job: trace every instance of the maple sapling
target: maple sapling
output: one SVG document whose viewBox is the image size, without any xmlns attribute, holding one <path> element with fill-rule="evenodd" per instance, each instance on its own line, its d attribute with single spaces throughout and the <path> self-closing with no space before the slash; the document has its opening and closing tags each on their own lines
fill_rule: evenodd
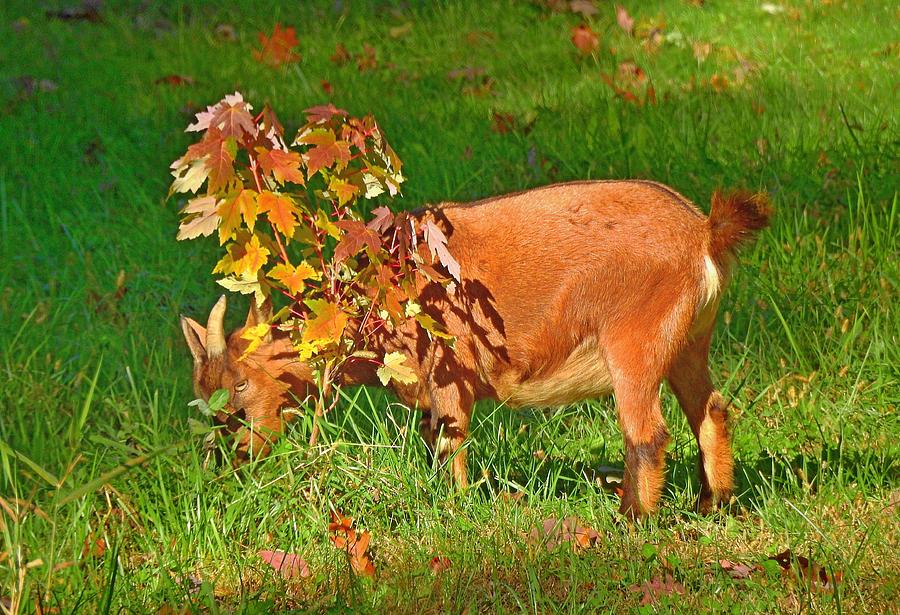
<svg viewBox="0 0 900 615">
<path fill-rule="evenodd" d="M 621 511 L 635 516 L 656 509 L 663 485 L 665 445 L 669 440 L 658 397 L 663 379 L 672 387 L 699 444 L 700 508 L 705 511 L 731 498 L 733 463 L 727 422 L 728 404 L 712 385 L 707 359 L 717 310 L 737 248 L 768 224 L 772 209 L 763 194 L 714 194 L 709 217 L 672 189 L 650 181 L 585 181 L 554 185 L 465 204 L 446 203 L 407 214 L 378 209 L 366 225 L 346 207 L 356 197 L 400 186 L 399 163 L 371 120 L 358 123 L 332 107 L 308 110 L 309 120 L 294 143 L 306 148 L 296 153 L 259 135 L 281 135 L 265 112 L 254 118 L 226 108 L 247 106 L 234 96 L 197 117 L 213 142 L 231 125 L 249 159 L 231 181 L 239 186 L 189 201 L 182 226 L 186 234 L 218 233 L 228 252 L 216 268 L 237 291 L 255 294 L 245 325 L 226 338 L 223 324 L 225 296 L 212 309 L 206 328 L 185 317 L 181 323 L 194 360 L 194 387 L 204 399 L 222 387 L 232 396 L 218 419 L 240 435 L 239 454 L 263 453 L 283 425 L 283 409 L 311 396 L 321 412 L 331 385 L 388 384 L 408 406 L 422 410 L 422 435 L 441 460 L 449 460 L 455 482 L 467 485 L 465 440 L 475 400 L 492 399 L 510 406 L 557 406 L 614 393 L 626 451 Z M 273 167 L 263 167 L 260 149 L 279 153 L 300 180 L 322 179 L 327 188 L 290 194 Z M 201 160 L 203 180 L 219 148 L 200 144 L 211 158 L 188 155 L 175 163 L 179 187 L 201 187 L 193 169 Z M 268 294 L 276 289 L 293 301 L 274 318 Z M 265 192 L 282 205 L 253 208 Z M 254 191 L 249 205 L 239 200 L 246 189 Z M 261 122 L 253 134 L 240 126 Z M 290 273 L 274 275 L 274 267 L 287 267 Z M 290 262 L 293 251 L 305 260 Z"/>
</svg>

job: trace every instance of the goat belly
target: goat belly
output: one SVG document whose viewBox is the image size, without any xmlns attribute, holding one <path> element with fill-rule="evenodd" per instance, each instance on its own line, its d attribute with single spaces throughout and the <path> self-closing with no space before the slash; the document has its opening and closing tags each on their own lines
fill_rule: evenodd
<svg viewBox="0 0 900 615">
<path fill-rule="evenodd" d="M 590 338 L 581 342 L 557 368 L 536 374 L 516 384 L 509 386 L 505 396 L 507 404 L 513 407 L 530 406 L 557 406 L 569 404 L 585 399 L 601 397 L 613 391 L 609 368 L 595 338 Z"/>
</svg>

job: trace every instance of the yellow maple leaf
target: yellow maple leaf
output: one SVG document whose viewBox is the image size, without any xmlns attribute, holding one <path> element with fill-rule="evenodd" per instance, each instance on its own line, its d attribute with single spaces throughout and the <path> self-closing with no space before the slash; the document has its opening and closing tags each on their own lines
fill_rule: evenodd
<svg viewBox="0 0 900 615">
<path fill-rule="evenodd" d="M 417 380 L 416 374 L 411 367 L 403 364 L 407 358 L 402 352 L 391 352 L 384 355 L 383 366 L 376 370 L 376 374 L 383 385 L 387 385 L 391 379 L 403 384 L 411 384 Z"/>
<path fill-rule="evenodd" d="M 289 263 L 284 263 L 276 265 L 268 274 L 268 276 L 280 282 L 286 286 L 291 294 L 295 296 L 301 294 L 305 288 L 305 280 L 311 279 L 316 281 L 320 277 L 318 271 L 305 261 L 296 267 Z"/>
<path fill-rule="evenodd" d="M 261 323 L 256 326 L 246 327 L 241 334 L 241 338 L 249 341 L 248 346 L 238 360 L 242 361 L 248 356 L 256 350 L 262 344 L 263 338 L 270 332 L 271 325 L 267 323 Z"/>
<path fill-rule="evenodd" d="M 268 259 L 270 252 L 266 247 L 262 246 L 257 235 L 253 235 L 251 239 L 243 245 L 244 254 L 240 259 L 234 262 L 234 272 L 240 273 L 256 274 L 260 268 L 264 266 Z"/>
</svg>

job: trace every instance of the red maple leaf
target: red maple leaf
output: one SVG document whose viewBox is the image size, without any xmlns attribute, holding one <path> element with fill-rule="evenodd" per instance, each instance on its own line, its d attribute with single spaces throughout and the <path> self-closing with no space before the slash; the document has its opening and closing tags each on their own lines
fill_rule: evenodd
<svg viewBox="0 0 900 615">
<path fill-rule="evenodd" d="M 299 44 L 294 27 L 281 28 L 280 24 L 276 24 L 270 37 L 259 31 L 258 36 L 262 49 L 253 52 L 254 58 L 263 63 L 276 66 L 299 61 L 301 57 L 299 53 L 294 50 Z"/>
<path fill-rule="evenodd" d="M 351 156 L 349 143 L 342 140 L 337 140 L 333 132 L 329 130 L 315 130 L 300 138 L 300 142 L 314 146 L 306 152 L 307 176 L 311 177 L 322 168 L 329 168 L 336 164 L 339 171 L 349 163 Z"/>
<path fill-rule="evenodd" d="M 303 112 L 307 115 L 308 123 L 324 123 L 336 116 L 342 117 L 346 117 L 348 114 L 346 110 L 335 107 L 331 102 L 327 104 L 315 106 L 307 109 Z"/>
<path fill-rule="evenodd" d="M 367 247 L 374 252 L 380 249 L 382 244 L 381 239 L 377 233 L 363 224 L 362 222 L 354 220 L 345 220 L 334 223 L 337 227 L 344 231 L 344 235 L 335 250 L 334 259 L 336 263 L 341 263 L 347 258 L 356 254 L 364 247 Z"/>
</svg>

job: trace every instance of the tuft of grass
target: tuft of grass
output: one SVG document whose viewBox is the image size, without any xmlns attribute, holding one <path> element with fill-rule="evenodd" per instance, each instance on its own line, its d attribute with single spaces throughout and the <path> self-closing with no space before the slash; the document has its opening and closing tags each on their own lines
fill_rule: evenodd
<svg viewBox="0 0 900 615">
<path fill-rule="evenodd" d="M 126 1 L 105 3 L 102 24 L 48 20 L 41 5 L 14 0 L 0 6 L 0 144 L 0 389 L 0 605 L 12 612 L 196 611 L 563 612 L 735 611 L 886 612 L 896 608 L 900 434 L 900 307 L 896 75 L 898 71 L 896 6 L 886 1 L 779 2 L 784 11 L 769 15 L 756 3 L 623 2 L 640 26 L 664 25 L 665 40 L 655 52 L 618 30 L 611 5 L 588 21 L 602 41 L 599 53 L 580 60 L 568 37 L 581 18 L 534 2 L 450 0 L 432 5 L 367 1 L 315 5 L 196 2 L 175 7 Z M 768 189 L 777 207 L 776 222 L 742 258 L 725 298 L 712 354 L 714 376 L 733 406 L 739 492 L 732 510 L 709 517 L 694 515 L 696 444 L 670 393 L 663 393 L 671 434 L 667 489 L 660 514 L 637 525 L 618 519 L 616 497 L 600 485 L 622 469 L 622 446 L 613 403 L 601 400 L 550 411 L 511 412 L 494 404 L 478 405 L 468 446 L 473 488 L 452 490 L 417 436 L 417 415 L 378 389 L 350 389 L 324 425 L 321 446 L 308 451 L 309 416 L 301 416 L 270 457 L 238 470 L 213 461 L 192 429 L 190 366 L 177 324 L 177 314 L 203 315 L 214 301 L 215 242 L 175 243 L 176 204 L 165 202 L 168 163 L 187 145 L 185 107 L 200 107 L 238 88 L 255 103 L 270 102 L 287 124 L 305 108 L 326 100 L 320 81 L 329 81 L 334 103 L 355 113 L 374 112 L 406 164 L 405 206 L 470 199 L 566 179 L 640 177 L 664 181 L 703 205 L 716 186 Z M 373 580 L 357 578 L 327 536 L 330 511 L 340 511 L 371 532 L 377 573 Z M 527 536 L 544 518 L 574 516 L 601 535 L 596 545 L 583 551 L 537 548 Z M 297 27 L 302 63 L 273 70 L 252 60 L 257 31 L 270 31 L 275 22 Z M 766 559 L 786 549 L 808 557 L 844 580 L 828 592 L 784 577 Z M 658 105 L 635 106 L 616 96 L 602 79 L 634 61 L 654 84 Z M 297 552 L 310 564 L 310 579 L 283 579 L 255 555 L 261 548 Z M 367 42 L 377 50 L 378 69 L 365 72 L 329 61 L 338 41 L 357 55 Z M 668 571 L 686 590 L 642 606 L 640 585 Z M 474 83 L 447 78 L 449 70 L 480 67 L 493 82 L 489 95 L 465 93 Z M 719 559 L 763 566 L 747 580 L 733 580 L 718 566 Z M 518 129 L 502 134 L 492 130 L 493 113 L 511 114 Z M 192 76 L 195 85 L 174 88 L 154 82 L 168 73 Z M 51 81 L 57 88 L 25 92 L 22 77 Z M 436 575 L 428 565 L 433 556 L 450 558 L 450 568 Z M 218 24 L 234 25 L 237 42 L 216 37 Z M 712 45 L 705 60 L 694 56 L 693 43 Z"/>
</svg>

